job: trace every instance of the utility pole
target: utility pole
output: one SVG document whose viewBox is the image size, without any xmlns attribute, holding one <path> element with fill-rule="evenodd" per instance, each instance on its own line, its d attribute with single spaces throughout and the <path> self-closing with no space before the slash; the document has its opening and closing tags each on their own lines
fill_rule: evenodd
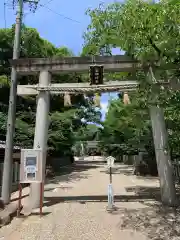
<svg viewBox="0 0 180 240">
<path fill-rule="evenodd" d="M 17 87 L 17 73 L 15 67 L 12 67 L 11 76 L 11 85 L 10 90 L 9 105 L 8 114 L 7 127 L 6 142 L 6 146 L 5 153 L 3 170 L 2 187 L 2 191 L 1 196 L 4 203 L 4 204 L 8 204 L 10 202 L 12 179 L 12 168 L 13 146 L 13 141 L 15 125 L 16 115 L 16 109 Z M 21 28 L 22 19 L 23 11 L 23 0 L 19 0 L 18 2 L 18 6 L 16 19 L 15 32 L 13 51 L 13 59 L 18 59 L 19 57 L 20 50 Z"/>
</svg>

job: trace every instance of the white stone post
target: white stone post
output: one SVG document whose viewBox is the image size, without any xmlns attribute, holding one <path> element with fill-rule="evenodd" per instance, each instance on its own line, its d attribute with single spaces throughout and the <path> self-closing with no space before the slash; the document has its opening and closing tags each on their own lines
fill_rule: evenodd
<svg viewBox="0 0 180 240">
<path fill-rule="evenodd" d="M 47 144 L 48 136 L 49 116 L 50 95 L 51 94 L 47 91 L 42 91 L 38 94 L 37 98 L 37 102 L 36 121 L 35 129 L 34 144 L 34 149 L 38 149 L 39 148 L 43 150 L 44 155 L 43 159 L 43 163 L 42 165 L 44 169 L 44 176 L 45 174 L 45 166 L 46 162 Z M 32 208 L 32 209 L 37 208 L 40 206 L 40 184 L 38 183 L 32 183 L 30 189 L 30 204 Z M 39 81 L 39 86 L 43 86 L 44 87 L 49 85 L 51 81 L 51 74 L 47 71 L 42 71 L 40 72 Z"/>
</svg>

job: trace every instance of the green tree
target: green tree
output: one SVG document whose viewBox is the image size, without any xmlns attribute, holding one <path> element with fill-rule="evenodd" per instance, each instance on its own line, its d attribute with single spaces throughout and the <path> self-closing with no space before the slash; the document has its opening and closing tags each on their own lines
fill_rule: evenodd
<svg viewBox="0 0 180 240">
<path fill-rule="evenodd" d="M 174 1 L 161 1 L 156 4 L 152 1 L 129 0 L 124 3 L 115 3 L 107 6 L 101 5 L 97 8 L 92 10 L 90 8 L 87 12 L 91 19 L 91 21 L 84 36 L 85 40 L 84 50 L 85 54 L 110 54 L 112 47 L 117 47 L 126 52 L 126 54 L 145 63 L 156 59 L 160 64 L 169 63 L 179 63 L 179 48 L 180 44 L 179 39 L 179 18 L 180 12 L 179 3 Z M 159 105 L 165 108 L 166 122 L 172 125 L 172 119 L 175 120 L 172 116 L 172 112 L 166 110 L 174 108 L 171 102 L 178 98 L 179 93 L 172 93 L 172 90 L 159 89 L 153 86 L 152 82 L 147 80 L 146 73 L 137 72 L 135 75 L 141 86 L 140 88 L 143 95 L 143 109 L 153 105 Z M 122 116 L 125 115 L 128 122 L 128 126 L 123 121 L 122 117 L 120 118 L 123 124 L 116 124 L 121 130 L 121 134 L 124 139 L 129 138 L 128 144 L 132 144 L 132 139 L 138 140 L 139 136 L 139 128 L 134 122 L 137 117 L 133 119 L 133 122 L 129 121 L 133 115 L 127 113 L 125 109 L 121 111 L 119 106 L 115 108 L 117 112 L 122 112 Z M 173 70 L 164 71 L 156 70 L 155 75 L 156 79 L 168 80 L 177 79 L 179 78 L 179 70 Z M 168 180 L 168 187 L 174 192 L 174 186 L 171 180 Z M 142 103 L 140 95 L 136 97 L 139 99 L 139 107 Z M 175 133 L 171 139 L 171 148 L 173 145 L 172 139 L 176 139 Z M 124 125 L 127 127 L 124 134 L 123 127 Z M 171 173 L 170 168 L 168 168 L 168 174 Z M 164 175 L 159 178 L 164 179 Z M 142 131 L 140 131 L 140 135 L 142 135 Z M 169 132 L 173 134 L 173 130 Z M 116 120 L 111 119 L 112 122 Z M 119 131 L 114 129 L 113 131 Z"/>
<path fill-rule="evenodd" d="M 66 149 L 66 152 L 70 153 L 72 145 L 76 141 L 74 132 L 77 132 L 85 123 L 80 122 L 83 117 L 87 122 L 92 121 L 99 121 L 99 112 L 93 107 L 88 98 L 86 98 L 82 95 L 72 96 L 72 107 L 64 107 L 64 101 L 63 96 L 56 96 L 51 96 L 50 113 L 49 142 L 48 140 L 49 153 L 56 155 L 58 154 L 66 154 L 62 150 Z M 0 71 L 0 116 L 1 122 L 0 126 L 1 134 L 1 140 L 5 140 L 7 115 L 9 97 L 10 75 L 10 66 L 9 61 L 12 57 L 14 26 L 9 29 L 0 29 L 0 58 L 1 62 Z M 20 58 L 33 57 L 42 57 L 65 56 L 73 56 L 72 51 L 65 47 L 56 48 L 53 44 L 42 38 L 40 36 L 36 29 L 29 28 L 24 25 L 22 30 Z M 36 98 L 32 96 L 28 96 L 26 97 L 18 97 L 17 100 L 16 127 L 15 138 L 14 137 L 15 143 L 21 144 L 25 147 L 32 147 L 33 143 L 36 108 Z M 59 83 L 68 82 L 83 82 L 83 76 L 75 74 L 65 74 L 63 75 L 53 76 L 53 82 Z M 38 82 L 38 76 L 24 76 L 19 78 L 19 84 L 34 84 Z"/>
</svg>

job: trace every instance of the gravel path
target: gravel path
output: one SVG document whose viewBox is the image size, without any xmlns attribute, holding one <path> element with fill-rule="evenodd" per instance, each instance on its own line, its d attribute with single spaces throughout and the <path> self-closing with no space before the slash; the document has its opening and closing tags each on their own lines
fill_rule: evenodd
<svg viewBox="0 0 180 240">
<path fill-rule="evenodd" d="M 109 181 L 106 169 L 102 163 L 94 163 L 86 161 L 86 163 L 78 162 L 75 165 L 71 170 L 67 168 L 67 173 L 58 177 L 45 187 L 44 209 L 43 207 L 44 216 L 41 218 L 37 215 L 36 210 L 32 215 L 25 219 L 14 219 L 11 224 L 0 229 L 0 238 L 10 240 L 62 240 L 117 240 L 125 238 L 128 240 L 145 240 L 149 239 L 141 229 L 137 231 L 133 226 L 129 226 L 127 219 L 123 220 L 126 216 L 127 211 L 133 212 L 138 209 L 139 210 L 148 208 L 145 204 L 141 203 L 136 199 L 134 187 L 141 186 L 158 187 L 158 183 L 154 180 L 145 181 L 141 179 L 137 179 L 133 176 L 130 175 L 131 170 L 121 165 L 117 165 L 113 175 L 113 186 L 114 194 L 117 195 L 115 204 L 118 210 L 110 214 L 106 211 L 107 203 L 107 188 Z M 126 222 L 127 227 L 123 225 Z"/>
</svg>

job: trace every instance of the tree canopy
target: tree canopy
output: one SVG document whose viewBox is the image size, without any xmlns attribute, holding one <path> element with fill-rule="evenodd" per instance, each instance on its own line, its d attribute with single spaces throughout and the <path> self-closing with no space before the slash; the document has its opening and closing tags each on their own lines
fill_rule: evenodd
<svg viewBox="0 0 180 240">
<path fill-rule="evenodd" d="M 83 55 L 89 55 L 98 54 L 96 55 L 112 54 L 112 48 L 118 48 L 126 54 L 143 62 L 156 59 L 161 63 L 172 63 L 179 64 L 179 56 L 180 38 L 179 25 L 180 5 L 178 1 L 168 0 L 163 0 L 156 3 L 154 1 L 132 0 L 128 0 L 123 3 L 117 2 L 109 5 L 101 4 L 96 9 L 88 9 L 86 13 L 91 20 L 86 32 L 84 34 L 84 42 Z M 134 73 L 126 73 L 116 74 L 116 79 L 122 80 L 127 79 L 137 79 L 140 84 L 140 88 L 135 93 L 130 94 L 131 104 L 127 106 L 122 103 L 121 97 L 110 102 L 109 107 L 104 124 L 104 129 L 102 132 L 101 138 L 104 148 L 118 148 L 118 154 L 129 153 L 144 148 L 150 152 L 153 152 L 153 144 L 149 113 L 149 107 L 153 104 L 157 104 L 162 106 L 165 112 L 166 123 L 169 135 L 169 141 L 172 153 L 178 155 L 180 154 L 179 144 L 179 131 L 176 126 L 179 125 L 179 103 L 180 93 L 169 89 L 155 89 L 151 82 L 149 82 L 145 72 L 138 72 Z M 155 71 L 155 79 L 167 80 L 171 81 L 178 80 L 180 75 L 179 70 L 170 70 L 166 71 Z"/>
<path fill-rule="evenodd" d="M 64 107 L 64 101 L 63 96 L 57 96 L 51 95 L 50 112 L 50 119 L 48 145 L 49 154 L 57 155 L 70 154 L 72 147 L 76 141 L 82 138 L 84 139 L 80 132 L 86 130 L 88 123 L 86 122 L 100 122 L 101 116 L 100 111 L 95 108 L 92 103 L 92 98 L 85 98 L 83 95 L 71 96 L 72 106 L 68 107 Z M 14 34 L 14 25 L 12 28 L 6 29 L 0 29 L 0 82 L 1 86 L 0 91 L 0 139 L 5 141 L 6 131 L 6 126 L 8 106 L 10 82 L 10 68 L 9 61 L 12 57 L 13 42 Z M 31 96 L 25 97 L 17 97 L 17 104 L 15 138 L 14 137 L 15 144 L 23 145 L 23 147 L 33 147 L 36 107 L 36 98 Z M 73 56 L 73 52 L 69 49 L 65 47 L 56 48 L 53 44 L 42 38 L 40 36 L 36 29 L 29 28 L 23 25 L 21 40 L 21 47 L 20 56 L 21 58 L 30 57 L 41 57 L 64 56 Z M 53 76 L 53 80 L 57 83 L 70 82 L 79 82 L 84 81 L 84 76 L 73 74 L 68 74 Z M 19 84 L 33 84 L 38 82 L 38 76 L 33 77 L 31 76 L 23 76 L 18 79 Z M 83 123 L 80 119 L 84 118 Z"/>
</svg>

